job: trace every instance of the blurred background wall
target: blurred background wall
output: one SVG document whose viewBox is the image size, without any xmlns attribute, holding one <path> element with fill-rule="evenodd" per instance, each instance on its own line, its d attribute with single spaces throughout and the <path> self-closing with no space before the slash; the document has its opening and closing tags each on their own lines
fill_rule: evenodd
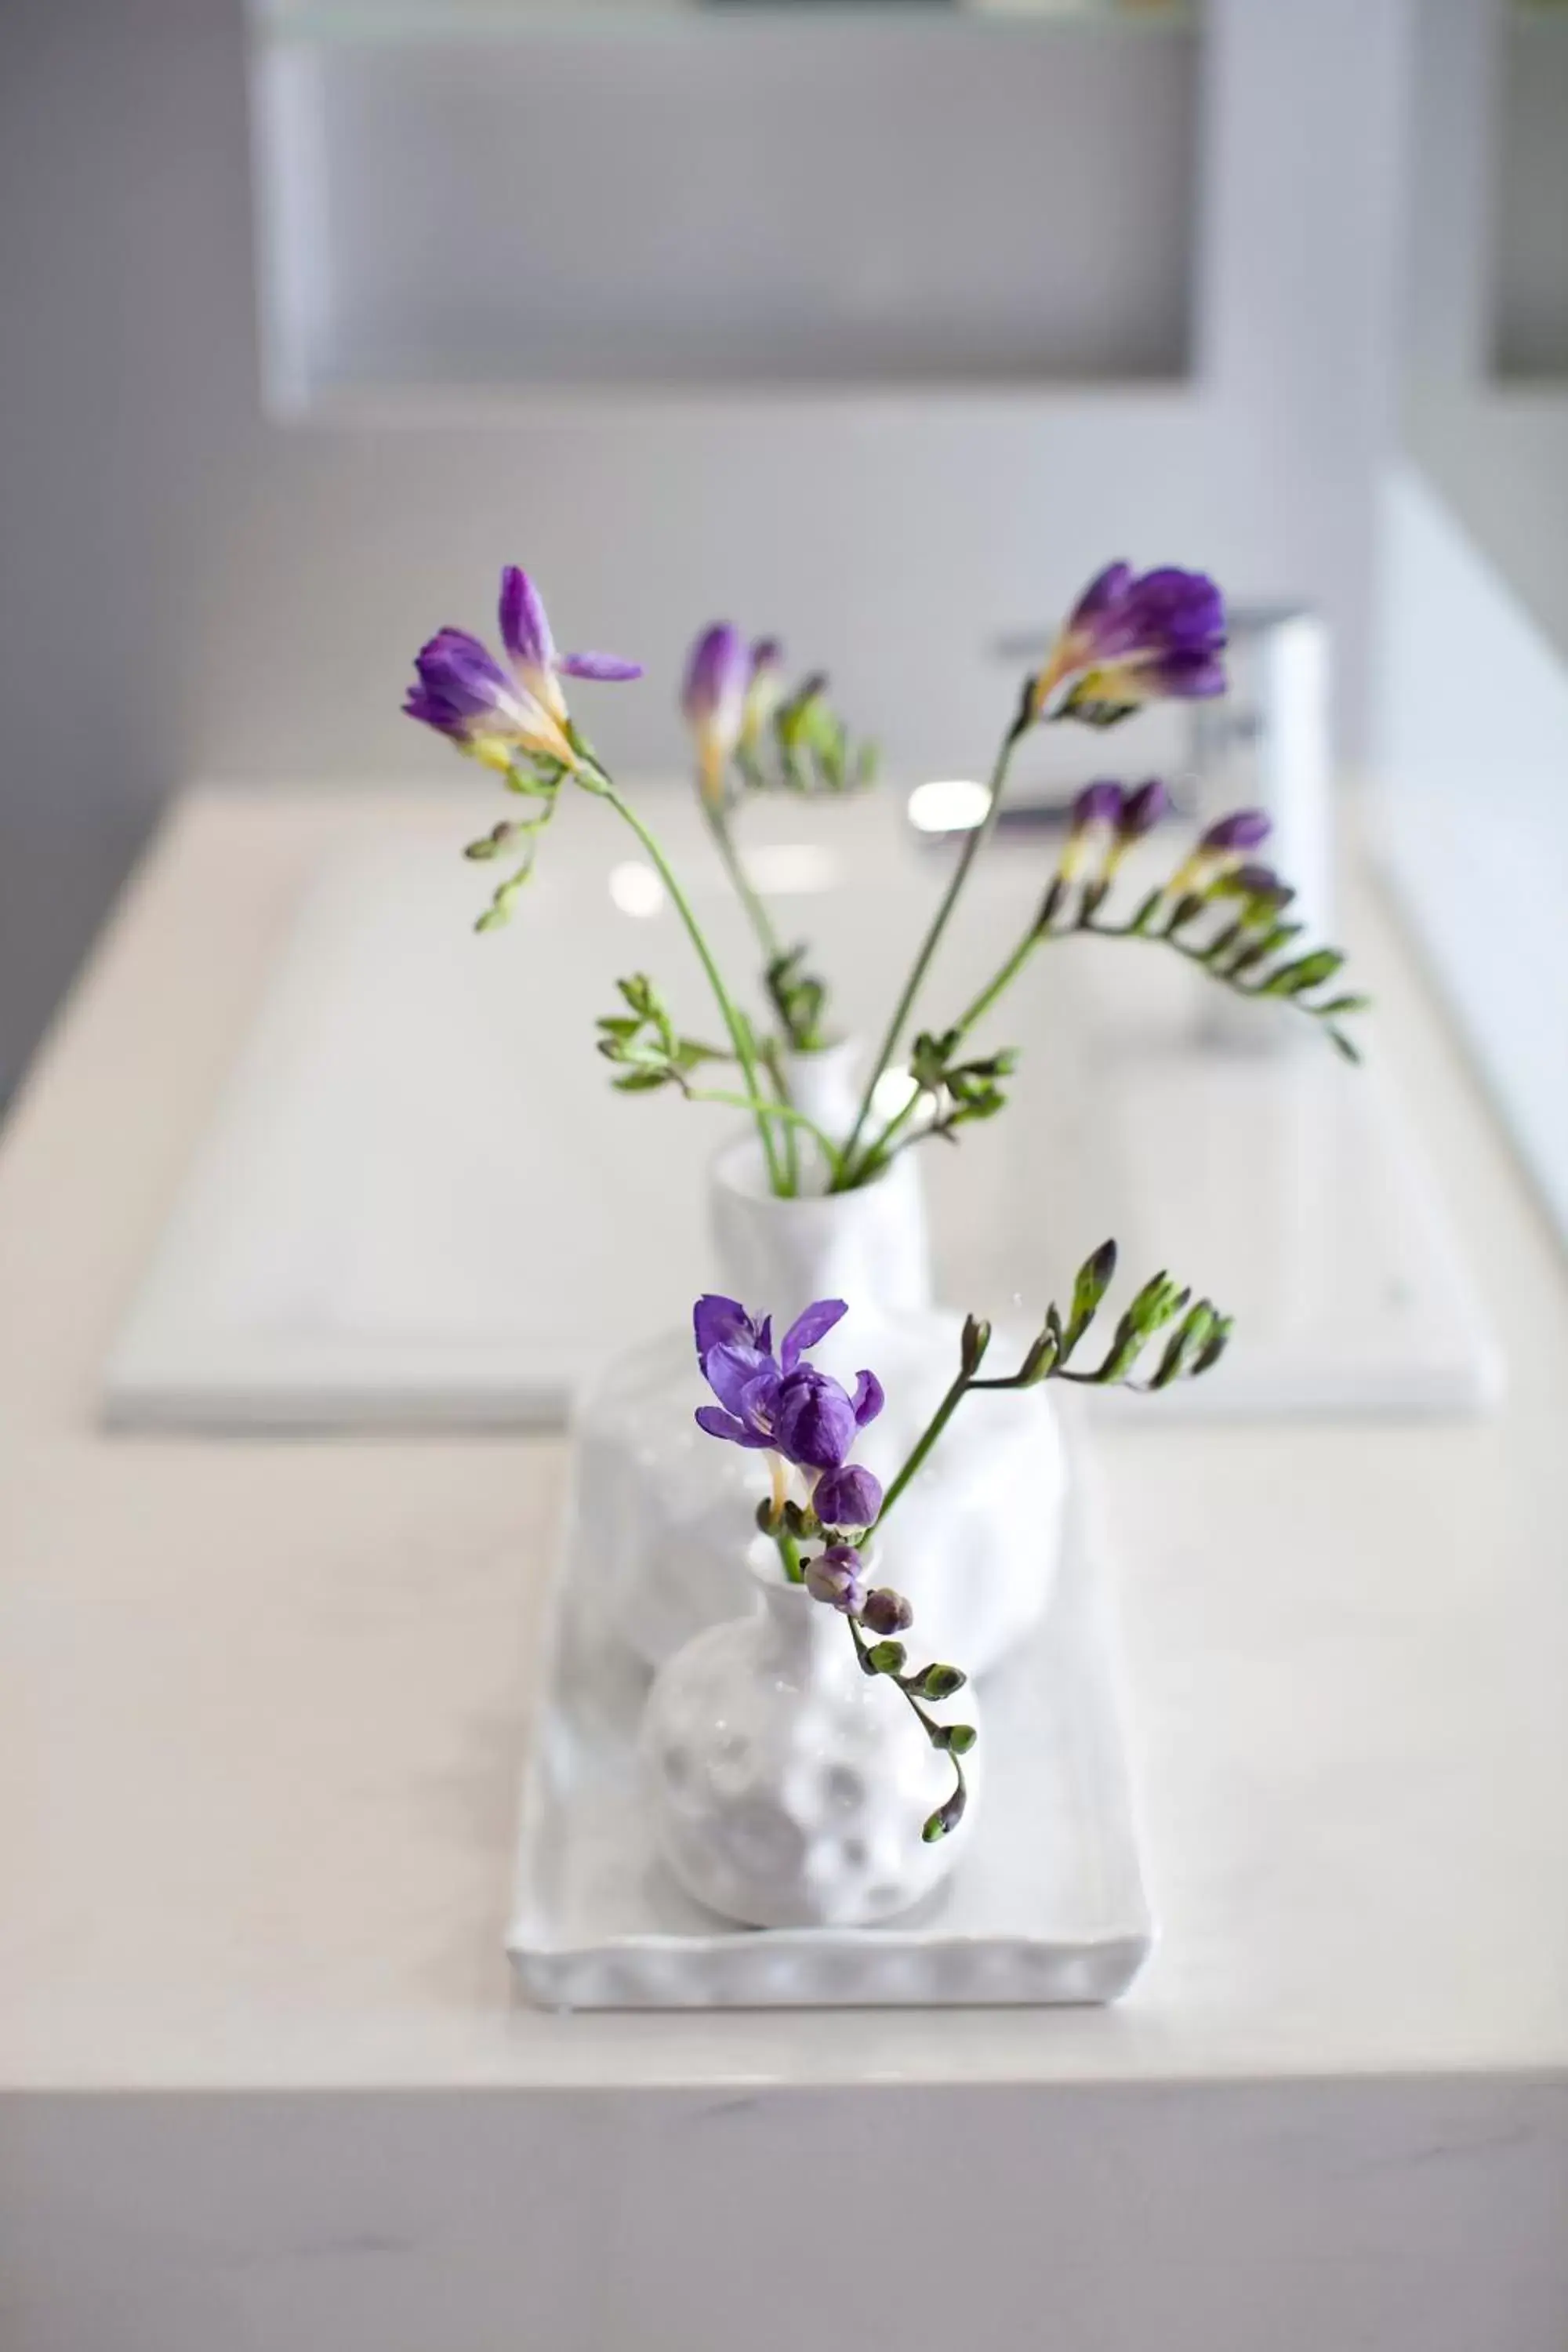
<svg viewBox="0 0 1568 2352">
<path fill-rule="evenodd" d="M 1399 453 L 1380 495 L 1371 764 L 1379 782 L 1378 849 L 1412 929 L 1547 1202 L 1568 1237 L 1568 960 L 1561 913 L 1568 894 L 1568 12 L 1561 5 L 1504 7 L 1489 0 L 1423 0 L 1415 22 Z"/>
<path fill-rule="evenodd" d="M 292 386 L 293 414 L 267 412 L 257 326 L 254 218 L 240 0 L 13 0 L 0 15 L 0 253 L 4 757 L 0 787 L 0 1087 L 16 1070 L 159 798 L 192 778 L 433 775 L 431 747 L 396 714 L 410 651 L 437 621 L 485 625 L 498 562 L 518 556 L 545 580 L 563 635 L 637 654 L 653 683 L 605 713 L 603 740 L 626 765 L 670 766 L 679 750 L 671 705 L 681 647 L 694 625 L 722 610 L 784 633 L 802 659 L 828 662 L 847 708 L 908 774 L 968 771 L 984 756 L 1010 682 L 987 648 L 998 632 L 1045 624 L 1107 554 L 1204 563 L 1237 596 L 1308 598 L 1335 624 L 1341 748 L 1352 762 L 1366 747 L 1377 480 L 1397 442 L 1406 121 L 1423 16 L 1413 0 L 1214 0 L 1185 35 L 1053 26 L 1034 68 L 1013 227 L 1005 181 L 984 184 L 1005 236 L 1048 241 L 1058 260 L 1048 282 L 1020 269 L 1020 304 L 1054 304 L 1006 382 L 938 386 L 890 362 L 860 387 L 583 398 L 362 383 L 349 399 Z M 560 207 L 637 205 L 658 153 L 626 156 L 555 121 Z M 506 304 L 510 256 L 558 235 L 559 222 L 489 215 L 466 221 Z M 920 119 L 867 103 L 861 136 L 901 171 Z M 374 163 L 374 199 L 420 218 L 419 176 L 395 151 Z M 1191 199 L 1178 236 L 1150 200 L 1187 141 Z M 929 154 L 961 213 L 978 164 L 960 148 Z M 723 180 L 701 191 L 715 252 L 727 237 Z M 1141 352 L 1127 313 L 1134 299 L 1159 311 L 1159 331 Z M 1107 383 L 1092 362 L 1127 330 L 1127 366 Z M 306 212 L 293 225 L 306 258 L 331 227 Z M 1473 24 L 1475 0 L 1426 0 L 1428 14 Z M 702 271 L 700 238 L 679 256 L 684 272 Z M 515 135 L 531 137 L 522 75 Z M 624 70 L 606 38 L 598 69 Z"/>
</svg>

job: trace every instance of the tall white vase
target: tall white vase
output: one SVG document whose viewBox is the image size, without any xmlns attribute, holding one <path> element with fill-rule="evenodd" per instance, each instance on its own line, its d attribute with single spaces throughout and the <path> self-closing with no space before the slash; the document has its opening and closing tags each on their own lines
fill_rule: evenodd
<svg viewBox="0 0 1568 2352">
<path fill-rule="evenodd" d="M 769 1480 L 759 1455 L 715 1440 L 696 1428 L 695 1409 L 711 1399 L 701 1382 L 689 1326 L 634 1348 L 616 1361 L 581 1401 L 575 1421 L 574 1505 L 581 1540 L 607 1563 L 622 1633 L 649 1665 L 657 1665 L 696 1632 L 735 1612 L 739 1556 Z M 931 1292 L 920 1187 L 895 1164 L 877 1184 L 842 1194 L 780 1200 L 766 1190 L 759 1145 L 744 1136 L 721 1150 L 710 1170 L 709 1215 L 713 1252 L 710 1287 L 774 1318 L 778 1332 L 813 1298 L 843 1297 L 851 1306 L 844 1323 L 812 1356 L 826 1371 L 852 1372 L 860 1361 L 883 1370 L 873 1351 L 848 1363 L 857 1348 L 873 1350 L 890 1320 L 901 1328 Z"/>
<path fill-rule="evenodd" d="M 921 1827 L 953 1792 L 952 1760 L 932 1748 L 903 1697 L 887 1679 L 863 1674 L 843 1617 L 784 1580 L 773 1544 L 754 1539 L 746 1559 L 757 1593 L 752 1612 L 699 1633 L 662 1667 L 651 1688 L 641 1735 L 645 1780 L 658 1844 L 675 1875 L 695 1900 L 745 1926 L 789 1927 L 868 1925 L 910 1908 L 943 1879 L 965 1851 L 981 1788 L 984 1741 L 964 1766 L 970 1791 L 964 1819 L 950 1836 L 926 1843 Z M 942 1720 L 979 1725 L 973 1692 L 930 1710 Z"/>
<path fill-rule="evenodd" d="M 846 1342 L 851 1353 L 872 1318 L 928 1308 L 931 1297 L 929 1246 L 921 1191 L 912 1155 L 900 1155 L 876 1181 L 849 1192 L 781 1199 L 769 1191 L 760 1145 L 744 1136 L 721 1150 L 711 1165 L 709 1199 L 710 1231 L 721 1290 L 769 1313 L 779 1334 L 812 1300 L 841 1297 L 851 1305 Z M 817 1348 L 812 1360 L 832 1371 L 826 1347 Z"/>
<path fill-rule="evenodd" d="M 812 1299 L 843 1297 L 851 1311 L 813 1352 L 812 1361 L 847 1384 L 866 1366 L 882 1381 L 888 1405 L 858 1443 L 854 1454 L 888 1484 L 943 1397 L 957 1368 L 961 1317 L 931 1307 L 930 1252 L 916 1154 L 900 1154 L 877 1181 L 851 1192 L 779 1199 L 767 1190 L 759 1144 L 747 1134 L 721 1149 L 709 1173 L 713 1288 L 773 1318 L 777 1333 Z M 576 1422 L 575 1505 L 581 1538 L 607 1564 L 622 1631 L 637 1654 L 656 1667 L 697 1632 L 735 1612 L 739 1556 L 767 1482 L 759 1456 L 699 1432 L 693 1412 L 706 1399 L 689 1328 L 629 1350 L 582 1401 Z M 970 1398 L 890 1520 L 884 1546 L 885 1578 L 912 1602 L 921 1650 L 979 1674 L 996 1664 L 1041 1615 L 1055 1571 L 1065 1486 L 1065 1459 L 1054 1405 L 1044 1390 Z M 852 1057 L 844 1048 L 791 1065 L 792 1098 L 817 1103 L 827 1133 L 847 1133 L 856 1105 Z"/>
</svg>

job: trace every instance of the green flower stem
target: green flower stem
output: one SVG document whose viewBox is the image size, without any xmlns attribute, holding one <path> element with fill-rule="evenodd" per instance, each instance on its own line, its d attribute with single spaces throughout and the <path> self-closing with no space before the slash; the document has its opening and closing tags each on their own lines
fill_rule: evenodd
<svg viewBox="0 0 1568 2352">
<path fill-rule="evenodd" d="M 891 1509 L 923 1465 L 971 1386 L 974 1384 L 973 1373 L 962 1369 L 886 1492 L 873 1532 L 880 1532 Z"/>
<path fill-rule="evenodd" d="M 1023 970 L 1037 947 L 1047 934 L 1032 924 L 990 982 L 954 1024 L 952 1033 L 960 1041 L 979 1023 Z"/>
<path fill-rule="evenodd" d="M 920 1723 L 926 1738 L 935 1746 L 931 1735 L 941 1728 L 937 1719 L 929 1713 L 909 1687 L 905 1677 L 896 1673 L 882 1676 L 895 1685 Z M 882 1671 L 870 1663 L 868 1648 L 859 1625 L 854 1617 L 847 1618 L 862 1672 L 868 1676 L 878 1675 Z M 962 1801 L 967 1789 L 961 1757 L 949 1748 L 944 1750 L 955 1775 L 955 1792 Z"/>
<path fill-rule="evenodd" d="M 760 1046 L 760 1055 L 773 1086 L 774 1099 L 781 1109 L 793 1108 L 791 1095 L 776 1041 L 768 1038 Z M 797 1196 L 800 1189 L 800 1172 L 798 1149 L 798 1127 L 787 1119 L 783 1129 L 787 1185 L 792 1198 Z M 832 1160 L 837 1160 L 836 1146 Z"/>
<path fill-rule="evenodd" d="M 775 970 L 786 961 L 784 949 L 767 907 L 747 872 L 731 830 L 728 809 L 700 794 L 705 819 L 730 880 L 752 928 L 763 959 L 767 990 L 787 1034 L 787 1042 L 804 1050 L 810 1040 L 799 1034 L 775 984 Z M 774 1055 L 768 1064 L 781 1099 L 789 1100 L 788 1091 Z M 793 1171 L 795 1181 L 791 1189 L 798 1189 L 798 1171 Z"/>
<path fill-rule="evenodd" d="M 1140 940 L 1165 946 L 1240 996 L 1266 1001 L 1268 969 L 1256 980 L 1232 975 L 1214 961 L 1212 949 L 1186 941 L 1169 929 L 1154 929 L 1134 919 L 1123 924 L 1104 923 L 1090 914 L 1056 930 L 1033 921 L 994 974 L 947 1032 L 955 1049 L 1001 998 L 1042 944 L 1083 934 L 1104 939 Z M 855 1171 L 856 1181 L 884 1161 L 890 1143 L 911 1116 L 921 1097 L 918 1088 L 863 1153 Z M 1311 1015 L 1321 1010 L 1299 996 L 1279 999 Z M 1007 1385 L 1000 1382 L 980 1382 L 980 1386 Z M 1341 1050 L 1354 1052 L 1346 1040 Z"/>
<path fill-rule="evenodd" d="M 804 1583 L 805 1578 L 796 1540 L 782 1521 L 772 1530 L 786 1580 L 790 1582 L 798 1585 Z"/>
<path fill-rule="evenodd" d="M 772 1121 L 774 1112 L 765 1102 L 759 1076 L 755 1045 L 748 1024 L 732 1003 L 697 918 L 660 845 L 633 808 L 622 797 L 611 778 L 595 762 L 590 788 L 605 798 L 634 832 L 651 859 L 671 898 L 706 975 L 746 1081 L 747 1108 L 752 1108 L 773 1192 L 782 1195 L 785 1190 Z"/>
<path fill-rule="evenodd" d="M 1096 938 L 1143 940 L 1167 947 L 1241 997 L 1254 1001 L 1283 1003 L 1310 1016 L 1324 1021 L 1329 1034 L 1344 1056 L 1352 1062 L 1360 1061 L 1359 1048 L 1327 1017 L 1333 1008 L 1311 1003 L 1305 995 L 1285 995 L 1270 998 L 1268 985 L 1273 961 L 1266 961 L 1256 979 L 1225 971 L 1213 959 L 1213 941 L 1206 948 L 1180 939 L 1170 928 L 1157 930 L 1141 926 L 1136 919 L 1116 926 L 1099 922 L 1090 917 L 1077 927 Z"/>
<path fill-rule="evenodd" d="M 871 1110 L 876 1090 L 892 1058 L 942 938 L 977 856 L 994 828 L 1008 766 L 1017 743 L 1030 722 L 1026 704 L 1003 740 L 990 777 L 988 803 L 984 818 L 969 834 L 896 1007 L 875 1063 L 869 1074 L 854 1125 L 844 1149 L 845 1173 L 840 1189 L 850 1189 L 862 1176 L 854 1156 Z"/>
<path fill-rule="evenodd" d="M 889 1157 L 889 1146 L 914 1113 L 925 1092 L 912 1079 L 908 1099 L 863 1153 L 860 1167 L 863 1178 L 883 1166 Z"/>
<path fill-rule="evenodd" d="M 728 875 L 751 923 L 766 962 L 771 964 L 782 952 L 781 944 L 765 904 L 747 874 L 731 832 L 726 810 L 700 794 L 707 824 Z"/>
<path fill-rule="evenodd" d="M 955 1048 L 997 1001 L 1029 960 L 1044 934 L 1032 925 L 994 976 L 948 1032 Z M 912 1116 L 923 1091 L 914 1087 L 909 1098 L 861 1156 L 861 1171 L 881 1165 L 886 1159 L 889 1145 Z"/>
</svg>

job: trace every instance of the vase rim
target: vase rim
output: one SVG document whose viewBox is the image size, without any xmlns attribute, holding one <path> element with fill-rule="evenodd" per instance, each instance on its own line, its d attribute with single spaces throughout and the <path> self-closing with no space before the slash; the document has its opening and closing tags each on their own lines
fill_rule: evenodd
<svg viewBox="0 0 1568 2352">
<path fill-rule="evenodd" d="M 895 1164 L 890 1159 L 865 1182 L 837 1192 L 824 1192 L 781 1195 L 769 1191 L 761 1145 L 752 1136 L 738 1136 L 718 1149 L 710 1164 L 710 1183 L 753 1210 L 799 1218 L 807 1212 L 842 1215 L 850 1213 L 847 1205 L 874 1195 L 886 1184 Z M 743 1181 L 738 1171 L 744 1167 L 752 1181 Z"/>
</svg>

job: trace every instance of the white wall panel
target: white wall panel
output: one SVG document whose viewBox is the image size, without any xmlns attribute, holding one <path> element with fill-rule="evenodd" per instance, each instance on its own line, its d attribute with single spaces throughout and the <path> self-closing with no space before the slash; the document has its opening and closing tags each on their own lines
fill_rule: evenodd
<svg viewBox="0 0 1568 2352">
<path fill-rule="evenodd" d="M 285 404 L 378 387 L 476 385 L 510 388 L 968 383 L 1181 375 L 1189 346 L 1196 202 L 1196 37 L 1181 24 L 1128 29 L 1003 20 L 932 6 L 887 10 L 688 9 L 648 21 L 583 8 L 536 22 L 521 7 L 500 32 L 439 37 L 440 11 L 388 35 L 373 14 L 360 37 L 258 34 L 255 62 L 258 170 L 271 260 L 263 315 L 275 384 Z"/>
</svg>

